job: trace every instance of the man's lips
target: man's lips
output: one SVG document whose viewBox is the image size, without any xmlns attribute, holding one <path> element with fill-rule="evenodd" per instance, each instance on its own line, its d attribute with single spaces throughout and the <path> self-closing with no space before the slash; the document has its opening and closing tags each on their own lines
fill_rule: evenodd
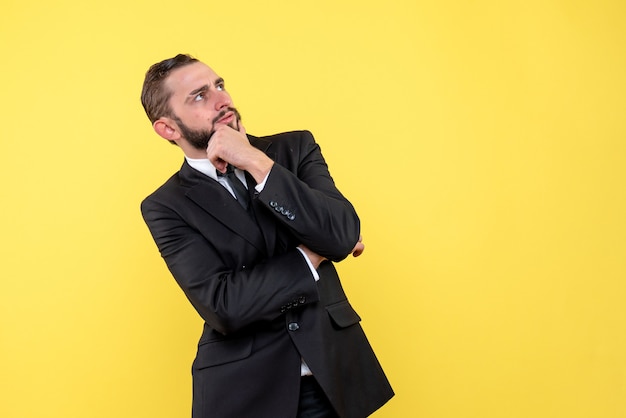
<svg viewBox="0 0 626 418">
<path fill-rule="evenodd" d="M 234 115 L 234 113 L 232 112 L 227 112 L 224 116 L 219 118 L 215 123 L 228 124 L 233 121 Z"/>
</svg>

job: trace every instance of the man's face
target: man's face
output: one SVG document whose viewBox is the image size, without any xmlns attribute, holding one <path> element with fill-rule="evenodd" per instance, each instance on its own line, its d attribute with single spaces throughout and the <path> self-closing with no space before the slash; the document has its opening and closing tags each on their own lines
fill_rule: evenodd
<svg viewBox="0 0 626 418">
<path fill-rule="evenodd" d="M 232 101 L 224 86 L 224 80 L 205 64 L 197 62 L 172 71 L 165 83 L 172 93 L 169 103 L 173 114 L 172 118 L 178 126 L 181 135 L 195 148 L 201 150 L 206 149 L 210 138 L 218 124 L 225 124 L 235 129 L 239 129 L 240 114 L 232 105 Z"/>
</svg>

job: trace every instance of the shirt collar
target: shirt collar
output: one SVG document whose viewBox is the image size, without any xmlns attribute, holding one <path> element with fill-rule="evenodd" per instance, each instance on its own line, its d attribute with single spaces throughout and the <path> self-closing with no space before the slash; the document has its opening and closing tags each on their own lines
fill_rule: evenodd
<svg viewBox="0 0 626 418">
<path fill-rule="evenodd" d="M 216 168 L 211 163 L 208 159 L 193 159 L 186 156 L 185 157 L 189 165 L 196 170 L 202 173 L 215 180 L 217 180 Z"/>
</svg>

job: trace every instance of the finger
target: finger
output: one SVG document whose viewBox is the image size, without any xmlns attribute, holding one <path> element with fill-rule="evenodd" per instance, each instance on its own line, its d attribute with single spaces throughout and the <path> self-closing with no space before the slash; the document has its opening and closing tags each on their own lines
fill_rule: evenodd
<svg viewBox="0 0 626 418">
<path fill-rule="evenodd" d="M 246 135 L 246 131 L 244 126 L 240 119 L 239 121 L 238 124 L 238 131 L 244 135 Z"/>
<path fill-rule="evenodd" d="M 211 162 L 219 172 L 224 173 L 226 172 L 228 163 L 222 159 L 220 158 L 218 158 L 213 161 L 211 161 Z"/>
<path fill-rule="evenodd" d="M 363 253 L 365 246 L 360 242 L 356 244 L 352 252 L 352 254 L 354 257 L 358 257 L 359 256 Z"/>
</svg>

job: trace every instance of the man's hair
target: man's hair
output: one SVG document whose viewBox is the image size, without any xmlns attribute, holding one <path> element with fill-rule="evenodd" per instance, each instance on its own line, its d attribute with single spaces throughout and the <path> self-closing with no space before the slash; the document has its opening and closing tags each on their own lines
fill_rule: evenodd
<svg viewBox="0 0 626 418">
<path fill-rule="evenodd" d="M 169 105 L 169 100 L 172 94 L 165 86 L 165 81 L 172 71 L 179 68 L 199 61 L 188 54 L 179 54 L 174 57 L 167 59 L 152 65 L 146 73 L 141 95 L 141 101 L 145 111 L 152 124 L 162 116 L 173 116 L 172 111 Z"/>
</svg>

